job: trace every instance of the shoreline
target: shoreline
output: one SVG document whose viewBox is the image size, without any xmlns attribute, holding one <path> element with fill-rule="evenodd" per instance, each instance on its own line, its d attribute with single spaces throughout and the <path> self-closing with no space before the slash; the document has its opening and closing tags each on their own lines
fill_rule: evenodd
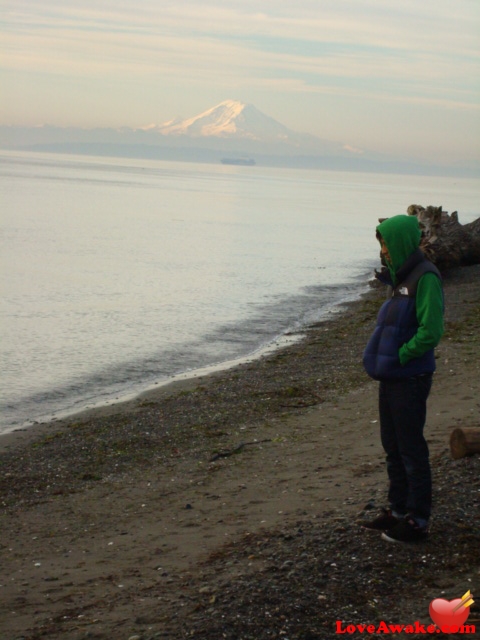
<svg viewBox="0 0 480 640">
<path fill-rule="evenodd" d="M 306 339 L 311 325 L 304 325 L 296 329 L 289 329 L 253 351 L 237 358 L 223 361 L 195 369 L 185 371 L 146 385 L 142 385 L 141 390 L 126 392 L 113 399 L 87 402 L 80 407 L 63 410 L 17 425 L 11 426 L 0 432 L 0 453 L 4 445 L 16 440 L 15 435 L 32 431 L 31 435 L 39 434 L 45 429 L 51 430 L 55 423 L 61 424 L 116 415 L 143 401 L 147 401 L 151 398 L 162 398 L 190 388 L 209 376 L 221 375 L 240 366 L 250 364 L 270 356 Z M 371 292 L 368 282 L 358 285 L 358 290 L 338 302 L 328 305 L 319 319 L 311 327 L 334 321 L 336 316 L 345 308 L 361 300 Z"/>
<path fill-rule="evenodd" d="M 74 408 L 57 411 L 44 417 L 41 416 L 34 420 L 28 421 L 21 425 L 14 425 L 0 432 L 0 445 L 2 438 L 17 432 L 21 432 L 57 422 L 74 421 L 90 417 L 110 415 L 122 412 L 124 407 L 148 397 L 150 393 L 154 395 L 161 390 L 162 394 L 169 394 L 195 383 L 196 380 L 215 374 L 220 374 L 240 365 L 249 363 L 264 357 L 297 341 L 302 339 L 304 332 L 300 330 L 297 332 L 288 332 L 277 337 L 267 344 L 244 356 L 175 374 L 166 378 L 150 384 L 140 385 L 142 390 L 126 392 L 113 400 L 112 399 L 87 402 L 79 408 Z"/>
<path fill-rule="evenodd" d="M 113 415 L 86 414 L 21 432 L 0 448 L 0 503 L 2 566 L 0 570 L 0 634 L 9 639 L 23 636 L 28 640 L 97 639 L 214 638 L 265 640 L 275 634 L 299 640 L 309 628 L 314 638 L 331 638 L 334 620 L 403 622 L 428 618 L 428 602 L 436 597 L 458 598 L 468 588 L 480 592 L 480 456 L 452 462 L 448 449 L 449 432 L 456 426 L 478 426 L 480 365 L 480 266 L 461 268 L 445 275 L 446 332 L 437 352 L 438 367 L 429 404 L 428 437 L 434 474 L 435 504 L 431 541 L 421 549 L 392 548 L 377 536 L 368 536 L 354 525 L 360 511 L 386 503 L 386 474 L 378 435 L 377 384 L 362 371 L 361 354 L 384 292 L 373 288 L 361 299 L 348 305 L 330 321 L 309 327 L 305 339 L 261 359 L 191 381 L 173 391 L 159 390 L 121 406 Z"/>
<path fill-rule="evenodd" d="M 255 381 L 254 387 L 266 385 L 269 377 L 274 386 L 278 386 L 276 377 L 283 386 L 288 368 L 293 369 L 295 374 L 288 377 L 306 388 L 287 387 L 287 399 L 299 392 L 298 409 L 333 399 L 347 390 L 345 386 L 340 390 L 335 382 L 324 385 L 322 397 L 317 393 L 317 387 L 322 387 L 323 379 L 314 377 L 316 373 L 311 358 L 317 359 L 315 352 L 319 343 L 332 351 L 333 356 L 321 363 L 320 367 L 336 368 L 335 363 L 337 358 L 339 373 L 339 384 L 345 383 L 345 378 L 351 378 L 348 382 L 350 388 L 355 389 L 370 381 L 361 364 L 361 353 L 372 328 L 384 294 L 383 287 L 371 286 L 353 299 L 343 301 L 331 307 L 317 323 L 302 328 L 295 339 L 290 342 L 287 335 L 285 344 L 278 346 L 267 345 L 255 358 L 251 354 L 233 361 L 231 367 L 224 363 L 177 375 L 171 380 L 154 385 L 125 399 L 82 409 L 54 419 L 34 423 L 25 427 L 18 427 L 0 434 L 0 454 L 20 445 L 27 445 L 45 437 L 50 437 L 66 428 L 84 425 L 93 428 L 98 424 L 121 421 L 128 417 L 134 419 L 143 414 L 149 414 L 171 400 L 174 404 L 191 394 L 195 402 L 201 404 L 201 396 L 212 388 L 231 385 L 232 381 L 239 378 L 239 386 L 242 387 L 242 378 L 250 378 L 253 374 L 262 379 Z M 452 270 L 444 275 L 445 295 L 451 299 L 452 305 L 446 304 L 445 319 L 446 324 L 462 319 L 474 303 L 476 287 L 480 298 L 480 265 Z M 352 362 L 330 331 L 351 331 L 349 324 L 351 318 L 356 322 L 355 335 L 344 334 L 356 344 L 358 360 Z M 268 419 L 277 412 L 284 413 L 288 406 L 268 406 L 263 419 Z M 462 295 L 471 297 L 470 304 L 461 309 Z M 232 397 L 226 403 L 226 412 L 232 410 Z M 252 390 L 242 388 L 239 393 L 247 396 Z M 302 360 L 306 360 L 309 367 L 302 370 Z M 306 403 L 301 400 L 303 395 L 310 396 Z M 457 289 L 458 282 L 462 284 L 462 290 Z"/>
</svg>

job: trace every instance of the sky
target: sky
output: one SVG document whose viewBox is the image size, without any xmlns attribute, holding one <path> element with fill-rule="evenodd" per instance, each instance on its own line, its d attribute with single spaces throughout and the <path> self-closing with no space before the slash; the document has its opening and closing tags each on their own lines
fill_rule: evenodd
<svg viewBox="0 0 480 640">
<path fill-rule="evenodd" d="M 0 125 L 37 125 L 46 123 L 60 126 L 103 127 L 140 127 L 193 116 L 229 98 L 250 103 L 288 127 L 357 148 L 434 161 L 469 162 L 480 159 L 480 0 L 132 0 L 0 0 Z"/>
</svg>

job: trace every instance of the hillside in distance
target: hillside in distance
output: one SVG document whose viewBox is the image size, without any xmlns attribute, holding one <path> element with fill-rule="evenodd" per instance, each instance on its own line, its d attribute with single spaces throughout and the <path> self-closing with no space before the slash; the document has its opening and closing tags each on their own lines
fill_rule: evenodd
<svg viewBox="0 0 480 640">
<path fill-rule="evenodd" d="M 437 167 L 357 149 L 350 145 L 327 140 L 305 133 L 294 131 L 261 111 L 253 105 L 236 100 L 227 100 L 199 114 L 186 119 L 178 118 L 164 123 L 135 128 L 123 127 L 119 129 L 107 128 L 89 129 L 43 125 L 34 127 L 0 126 L 0 148 L 14 150 L 37 151 L 197 162 L 221 162 L 224 157 L 254 160 L 256 165 L 302 168 L 317 168 L 324 169 L 448 175 L 468 175 L 477 168 L 453 168 Z"/>
<path fill-rule="evenodd" d="M 0 146 L 8 148 L 30 148 L 34 146 L 83 144 L 100 145 L 147 145 L 160 148 L 168 147 L 206 149 L 224 151 L 241 151 L 247 153 L 256 153 L 288 155 L 302 153 L 312 154 L 321 153 L 338 154 L 343 155 L 344 151 L 339 143 L 325 141 L 310 135 L 295 132 L 259 110 L 255 107 L 238 101 L 227 100 L 212 108 L 188 119 L 177 119 L 158 125 L 154 124 L 145 127 L 113 129 L 106 128 L 98 129 L 62 128 L 49 125 L 25 128 L 19 127 L 0 127 Z"/>
<path fill-rule="evenodd" d="M 163 136 L 181 139 L 209 140 L 212 145 L 219 140 L 237 142 L 250 142 L 253 148 L 255 143 L 275 145 L 279 148 L 283 146 L 285 150 L 289 148 L 298 151 L 318 151 L 322 150 L 337 153 L 344 152 L 340 144 L 323 140 L 312 135 L 299 133 L 290 129 L 273 118 L 265 114 L 252 105 L 233 100 L 227 100 L 189 119 L 177 119 L 152 128 Z"/>
</svg>

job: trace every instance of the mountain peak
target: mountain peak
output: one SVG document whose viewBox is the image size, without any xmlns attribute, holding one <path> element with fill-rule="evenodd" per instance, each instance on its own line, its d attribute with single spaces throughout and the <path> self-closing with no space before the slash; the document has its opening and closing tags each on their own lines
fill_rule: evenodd
<svg viewBox="0 0 480 640">
<path fill-rule="evenodd" d="M 229 99 L 189 119 L 171 121 L 158 127 L 158 133 L 167 136 L 209 137 L 226 138 L 238 138 L 256 140 L 285 140 L 288 136 L 289 130 L 283 125 L 261 112 L 252 105 L 236 100 Z"/>
<path fill-rule="evenodd" d="M 240 113 L 247 105 L 242 102 L 237 100 L 227 99 L 212 109 L 220 107 L 224 107 L 226 109 L 230 110 L 235 113 Z"/>
</svg>

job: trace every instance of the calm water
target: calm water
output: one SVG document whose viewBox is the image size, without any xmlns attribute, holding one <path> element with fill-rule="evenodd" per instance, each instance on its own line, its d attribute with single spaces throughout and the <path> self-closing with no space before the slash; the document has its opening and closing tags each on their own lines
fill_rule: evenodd
<svg viewBox="0 0 480 640">
<path fill-rule="evenodd" d="M 440 204 L 448 211 L 458 210 L 462 224 L 478 217 L 479 181 L 457 179 L 188 164 L 151 161 L 0 152 L 2 378 L 0 431 L 136 392 L 179 373 L 244 356 L 275 340 L 281 334 L 322 318 L 336 303 L 359 295 L 377 261 L 378 249 L 373 230 L 378 218 L 404 213 L 409 203 Z"/>
</svg>

